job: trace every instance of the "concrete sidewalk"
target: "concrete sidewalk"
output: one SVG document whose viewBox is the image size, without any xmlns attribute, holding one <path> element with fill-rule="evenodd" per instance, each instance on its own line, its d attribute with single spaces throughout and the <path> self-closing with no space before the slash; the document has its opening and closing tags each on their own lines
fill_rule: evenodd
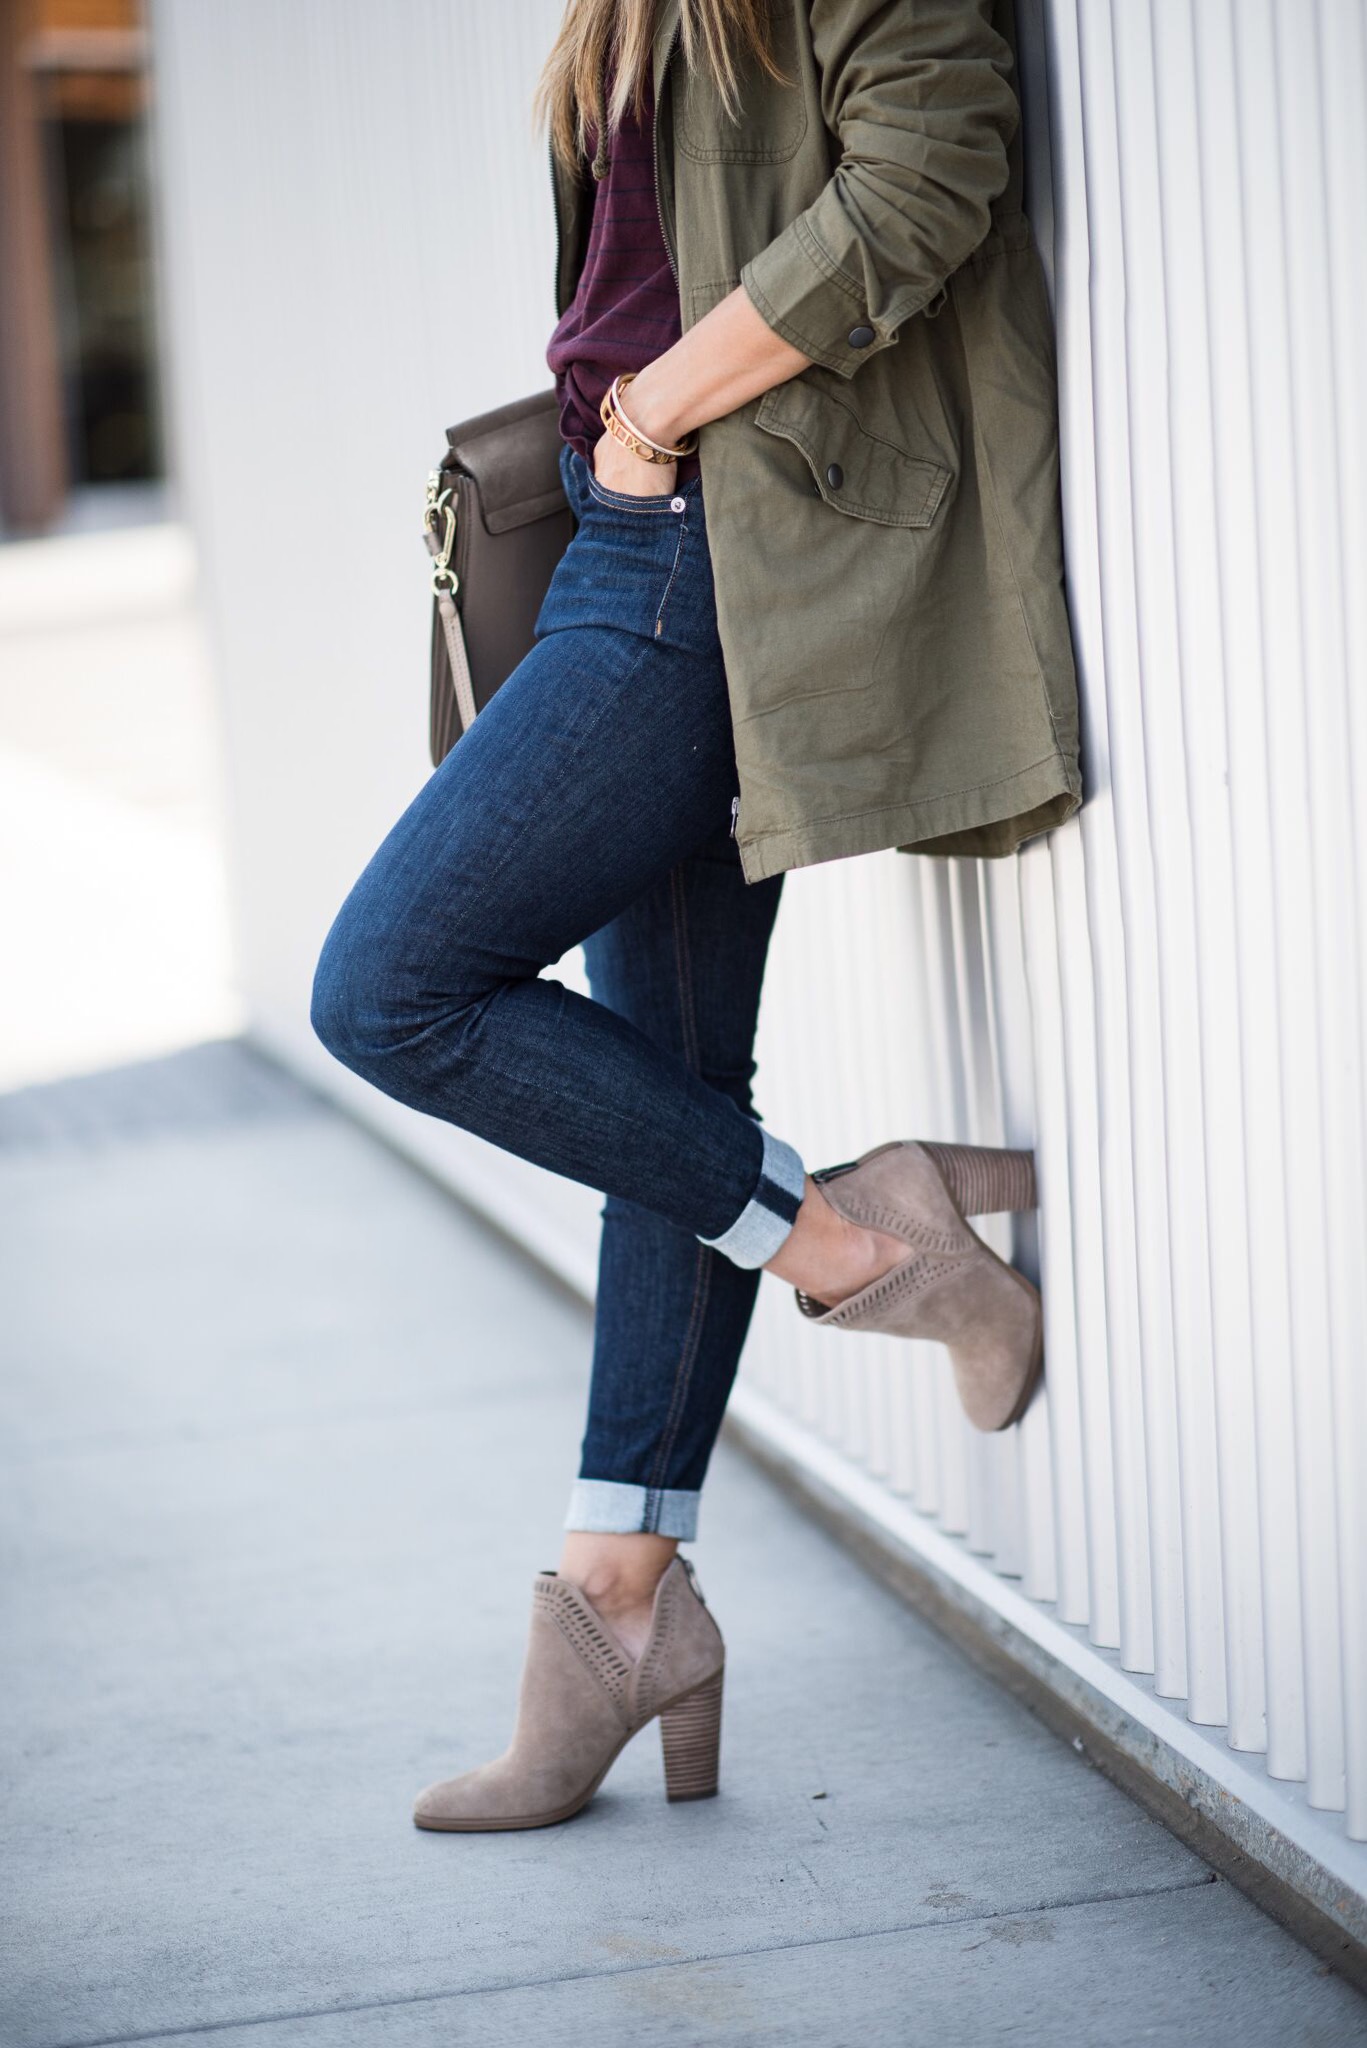
<svg viewBox="0 0 1367 2048">
<path fill-rule="evenodd" d="M 229 1044 L 0 1101 L 0 1261 L 3 1265 L 6 1817 L 3 2048 L 213 2037 L 226 2048 L 384 2044 L 801 2044 L 1306 2043 L 1367 2043 L 1367 2005 L 888 1596 L 725 1446 L 715 1465 L 696 1562 L 730 1647 L 721 1798 L 668 1807 L 653 1728 L 628 1749 L 585 1816 L 535 1835 L 420 1835 L 407 1817 L 417 1787 L 500 1749 L 510 1725 L 532 1574 L 554 1560 L 580 1425 L 590 1335 L 585 1312 L 407 1166 L 272 1069 Z"/>
<path fill-rule="evenodd" d="M 9 996 L 0 1015 L 0 1090 L 164 1053 L 238 1029 L 242 1006 L 234 988 L 218 782 L 218 712 L 196 596 L 195 554 L 186 531 L 168 524 L 0 544 L 0 948 Z"/>
</svg>

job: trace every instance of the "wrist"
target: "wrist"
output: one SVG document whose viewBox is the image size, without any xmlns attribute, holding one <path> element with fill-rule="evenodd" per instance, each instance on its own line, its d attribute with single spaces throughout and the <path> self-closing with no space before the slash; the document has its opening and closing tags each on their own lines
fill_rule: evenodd
<svg viewBox="0 0 1367 2048">
<path fill-rule="evenodd" d="M 682 441 L 688 432 L 688 422 L 664 386 L 664 380 L 654 373 L 657 365 L 651 364 L 634 377 L 622 401 L 639 432 L 660 445 L 671 447 Z"/>
</svg>

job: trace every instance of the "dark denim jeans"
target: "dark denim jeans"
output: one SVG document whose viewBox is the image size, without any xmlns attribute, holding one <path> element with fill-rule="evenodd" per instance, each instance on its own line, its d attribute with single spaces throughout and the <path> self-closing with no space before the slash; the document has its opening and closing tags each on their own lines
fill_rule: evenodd
<svg viewBox="0 0 1367 2048">
<path fill-rule="evenodd" d="M 563 449 L 560 473 L 579 524 L 542 605 L 533 649 L 409 806 L 354 885 L 325 942 L 314 985 L 313 1025 L 334 1056 L 388 1094 L 605 1194 L 590 1412 L 567 1527 L 693 1536 L 699 1493 L 752 1312 L 759 1274 L 789 1233 L 802 1195 L 802 1160 L 760 1125 L 751 1104 L 752 1052 L 763 970 L 782 878 L 746 885 L 730 829 L 737 774 L 700 487 L 693 479 L 671 500 L 605 492 L 578 453 Z M 593 1001 L 541 973 L 582 942 Z"/>
</svg>

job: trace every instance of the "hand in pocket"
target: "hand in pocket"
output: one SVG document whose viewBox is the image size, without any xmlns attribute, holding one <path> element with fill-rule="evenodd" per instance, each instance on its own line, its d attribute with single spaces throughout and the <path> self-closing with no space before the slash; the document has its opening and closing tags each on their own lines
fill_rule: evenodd
<svg viewBox="0 0 1367 2048">
<path fill-rule="evenodd" d="M 658 464 L 648 463 L 634 455 L 606 431 L 593 446 L 592 467 L 594 479 L 607 491 L 617 495 L 648 497 L 673 496 L 676 487 L 677 463 Z"/>
</svg>

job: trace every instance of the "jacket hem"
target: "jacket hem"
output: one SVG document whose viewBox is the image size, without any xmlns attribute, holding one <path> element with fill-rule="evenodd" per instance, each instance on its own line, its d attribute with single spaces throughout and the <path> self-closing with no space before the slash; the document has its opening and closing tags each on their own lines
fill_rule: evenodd
<svg viewBox="0 0 1367 2048">
<path fill-rule="evenodd" d="M 994 859 L 1011 854 L 1028 839 L 1057 826 L 1075 813 L 1082 801 L 1081 777 L 1075 760 L 1059 750 L 999 781 L 908 804 L 880 807 L 818 819 L 802 827 L 738 837 L 744 879 L 751 884 L 797 867 L 894 848 L 932 855 L 960 854 Z"/>
</svg>

